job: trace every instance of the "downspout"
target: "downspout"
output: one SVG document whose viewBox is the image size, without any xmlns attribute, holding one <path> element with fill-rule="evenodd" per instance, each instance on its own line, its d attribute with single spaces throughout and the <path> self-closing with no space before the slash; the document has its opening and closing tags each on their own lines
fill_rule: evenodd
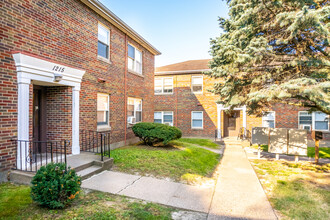
<svg viewBox="0 0 330 220">
<path fill-rule="evenodd" d="M 124 141 L 125 139 L 125 144 L 126 146 L 127 134 L 127 58 L 128 60 L 127 53 L 127 43 L 128 45 L 127 38 L 127 34 L 125 34 L 125 65 L 124 82 L 124 107 L 125 105 L 124 110 L 124 115 L 125 119 L 124 117 L 125 124 L 124 122 L 125 126 L 124 130 L 125 132 L 125 136 Z"/>
<path fill-rule="evenodd" d="M 176 87 L 175 85 L 176 91 L 175 95 L 176 101 L 176 114 L 175 112 L 176 116 L 176 120 L 174 121 L 176 121 L 175 125 L 176 123 L 176 127 L 178 127 L 178 93 L 179 93 L 177 85 L 178 84 L 177 75 L 176 78 Z"/>
</svg>

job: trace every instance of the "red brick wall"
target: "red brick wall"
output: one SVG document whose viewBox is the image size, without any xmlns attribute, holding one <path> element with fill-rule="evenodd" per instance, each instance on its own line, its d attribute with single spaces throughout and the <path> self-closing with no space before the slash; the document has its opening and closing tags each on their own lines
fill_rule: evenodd
<svg viewBox="0 0 330 220">
<path fill-rule="evenodd" d="M 182 130 L 184 136 L 205 137 L 214 137 L 217 124 L 217 115 L 216 96 L 209 92 L 208 89 L 212 87 L 214 80 L 204 76 L 203 89 L 203 94 L 196 94 L 192 93 L 191 88 L 191 78 L 192 74 L 186 74 L 182 75 L 165 76 L 168 77 L 173 77 L 173 84 L 174 90 L 173 94 L 161 95 L 155 95 L 155 111 L 173 111 L 174 125 Z M 191 129 L 191 111 L 203 111 L 203 129 Z M 161 78 L 164 76 L 155 76 Z"/>
<path fill-rule="evenodd" d="M 178 75 L 156 76 L 156 78 L 169 77 L 173 77 L 174 93 L 165 95 L 155 95 L 155 111 L 173 111 L 174 121 L 174 126 L 176 126 L 182 130 L 184 136 L 203 137 L 214 137 L 214 133 L 217 128 L 217 107 L 216 105 L 217 97 L 207 90 L 212 89 L 215 80 L 204 76 L 203 89 L 203 94 L 193 94 L 191 91 L 191 78 L 192 74 L 180 74 Z M 298 112 L 306 110 L 304 109 L 306 108 L 289 105 L 279 104 L 275 104 L 270 110 L 275 111 L 275 124 L 276 128 L 298 128 Z M 191 129 L 191 111 L 204 111 L 204 129 Z M 252 127 L 262 126 L 262 118 L 254 115 L 247 115 L 247 128 L 251 133 Z M 324 132 L 323 136 L 325 140 L 330 140 L 330 131 Z M 223 110 L 222 112 L 221 119 L 222 123 L 221 127 L 222 135 L 224 135 L 223 116 Z M 243 125 L 243 115 L 241 110 L 241 125 Z"/>
<path fill-rule="evenodd" d="M 2 22 L 0 29 L 0 137 L 0 172 L 14 166 L 16 147 L 10 142 L 10 138 L 16 138 L 17 134 L 17 81 L 15 64 L 11 52 L 16 51 L 24 51 L 48 60 L 52 62 L 57 62 L 74 67 L 86 70 L 81 84 L 80 99 L 80 129 L 97 130 L 96 113 L 96 100 L 97 92 L 107 93 L 111 95 L 110 102 L 110 121 L 112 142 L 124 141 L 125 135 L 125 91 L 125 34 L 85 5 L 79 1 L 74 0 L 60 1 L 38 1 L 2 0 L 0 15 Z M 143 99 L 143 121 L 153 121 L 153 84 L 154 56 L 147 50 L 128 37 L 128 41 L 143 51 L 143 78 L 127 72 L 127 95 Z M 110 62 L 105 62 L 97 59 L 97 40 L 98 22 L 101 22 L 110 29 Z M 98 78 L 105 78 L 105 83 L 98 82 Z M 132 137 L 131 130 L 127 129 L 128 137 Z M 68 135 L 69 131 L 64 136 Z"/>
</svg>

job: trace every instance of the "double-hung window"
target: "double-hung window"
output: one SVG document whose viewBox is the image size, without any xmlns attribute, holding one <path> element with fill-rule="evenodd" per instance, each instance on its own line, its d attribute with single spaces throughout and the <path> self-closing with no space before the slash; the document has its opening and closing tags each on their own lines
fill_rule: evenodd
<svg viewBox="0 0 330 220">
<path fill-rule="evenodd" d="M 329 130 L 329 119 L 327 114 L 321 112 L 317 112 L 309 113 L 306 111 L 302 111 L 298 113 L 299 121 L 299 128 L 303 129 L 312 130 L 310 129 L 317 130 Z"/>
<path fill-rule="evenodd" d="M 129 124 L 134 124 L 142 121 L 142 100 L 140 99 L 132 98 L 128 98 L 127 111 L 127 119 Z"/>
<path fill-rule="evenodd" d="M 109 124 L 109 96 L 108 94 L 98 93 L 97 96 L 97 125 L 104 126 L 108 126 Z"/>
<path fill-rule="evenodd" d="M 191 116 L 191 120 L 192 120 L 191 124 L 192 128 L 196 128 L 201 129 L 203 128 L 203 112 L 201 111 L 192 111 Z"/>
<path fill-rule="evenodd" d="M 311 114 L 307 112 L 300 112 L 298 113 L 299 121 L 299 128 L 309 130 L 313 129 L 312 128 L 312 114 Z"/>
<path fill-rule="evenodd" d="M 173 92 L 173 78 L 171 77 L 168 77 L 164 78 L 159 78 L 155 79 L 155 88 L 154 90 L 155 94 L 172 94 Z"/>
<path fill-rule="evenodd" d="M 318 112 L 314 112 L 314 116 L 315 120 L 314 125 L 315 130 L 329 130 L 329 119 L 328 115 L 324 114 L 326 113 Z"/>
<path fill-rule="evenodd" d="M 262 126 L 264 127 L 275 128 L 275 112 L 273 111 L 269 112 L 267 112 L 263 115 L 262 120 Z"/>
<path fill-rule="evenodd" d="M 140 51 L 130 44 L 128 44 L 128 69 L 139 74 L 142 74 L 142 52 Z"/>
<path fill-rule="evenodd" d="M 168 125 L 173 126 L 173 112 L 171 111 L 156 111 L 158 112 L 154 112 L 154 122 L 157 123 L 167 124 Z"/>
<path fill-rule="evenodd" d="M 202 93 L 203 91 L 203 76 L 192 76 L 191 83 L 191 88 L 193 93 Z"/>
<path fill-rule="evenodd" d="M 107 59 L 109 59 L 109 53 L 110 35 L 110 30 L 103 25 L 99 23 L 98 26 L 98 56 Z"/>
</svg>

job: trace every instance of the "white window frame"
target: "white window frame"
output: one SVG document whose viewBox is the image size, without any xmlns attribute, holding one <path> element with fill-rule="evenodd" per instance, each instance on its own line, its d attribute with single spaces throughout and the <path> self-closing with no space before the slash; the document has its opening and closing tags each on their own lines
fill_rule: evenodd
<svg viewBox="0 0 330 220">
<path fill-rule="evenodd" d="M 156 111 L 153 113 L 161 113 L 161 124 L 165 124 L 164 119 L 165 113 L 171 113 L 172 117 L 172 123 L 169 125 L 172 126 L 174 125 L 174 116 L 173 111 Z"/>
<path fill-rule="evenodd" d="M 103 124 L 99 124 L 98 120 L 97 122 L 97 126 L 98 128 L 103 127 L 109 127 L 110 125 L 110 95 L 105 93 L 97 93 L 97 106 L 98 104 L 98 97 L 100 96 L 107 97 L 107 101 L 108 101 L 107 106 L 107 110 L 108 112 L 107 117 L 107 121 L 105 124 L 101 123 Z M 99 112 L 98 108 L 97 111 L 98 112 Z"/>
<path fill-rule="evenodd" d="M 191 113 L 191 128 L 194 129 L 203 129 L 204 125 L 204 112 L 202 111 L 193 111 Z M 199 112 L 200 113 L 201 112 L 202 114 L 202 127 L 193 127 L 193 119 L 194 121 L 193 117 L 193 113 L 196 113 L 194 112 Z"/>
<path fill-rule="evenodd" d="M 203 75 L 199 75 L 197 76 L 192 76 L 191 79 L 191 89 L 192 93 L 197 94 L 203 94 L 203 81 L 204 83 L 203 79 Z M 200 85 L 198 84 L 193 84 L 193 78 L 202 78 L 202 85 L 201 83 L 202 87 L 201 91 L 196 91 L 198 92 L 193 91 L 193 85 Z"/>
<path fill-rule="evenodd" d="M 128 48 L 127 51 L 127 66 L 128 70 L 138 74 L 141 75 L 143 74 L 143 52 L 135 47 L 133 44 L 129 43 L 128 42 L 127 49 L 129 45 L 130 46 L 134 48 L 134 54 L 135 58 L 134 59 L 128 56 Z M 136 59 L 136 51 L 140 52 L 141 54 L 141 68 L 138 72 L 136 69 L 136 64 L 138 61 Z M 133 60 L 133 69 L 129 68 L 128 63 L 130 58 L 131 59 Z"/>
<path fill-rule="evenodd" d="M 154 93 L 155 95 L 164 94 L 168 95 L 169 94 L 173 94 L 174 88 L 173 77 L 158 77 L 160 78 L 155 78 L 154 81 L 154 86 L 156 86 L 156 80 L 161 80 L 161 90 L 163 90 L 159 93 L 156 93 L 154 89 Z M 171 79 L 172 92 L 164 92 L 165 83 L 165 79 Z"/>
<path fill-rule="evenodd" d="M 108 54 L 108 58 L 102 56 L 98 54 L 98 53 L 97 51 L 97 56 L 98 58 L 106 61 L 110 61 L 110 29 L 105 25 L 99 22 L 98 25 L 98 30 L 101 27 L 102 28 L 106 31 L 108 32 L 108 42 L 105 42 L 101 41 L 98 37 L 98 42 L 100 42 L 108 46 L 108 51 L 107 49 Z M 98 47 L 97 45 L 97 49 L 98 51 Z"/>
<path fill-rule="evenodd" d="M 267 117 L 267 115 L 263 115 L 262 118 L 262 127 L 268 127 L 264 121 L 268 121 L 266 117 Z M 268 111 L 264 113 L 274 113 L 274 128 L 276 128 L 276 112 L 274 111 Z"/>
<path fill-rule="evenodd" d="M 135 118 L 135 122 L 129 122 L 129 118 L 127 115 L 127 120 L 129 124 L 135 124 L 143 121 L 143 100 L 138 98 L 134 98 L 128 97 L 127 101 L 127 105 L 128 107 L 128 102 L 131 100 L 133 100 L 134 104 L 134 116 L 130 118 Z M 138 112 L 136 106 L 137 106 L 140 101 L 141 103 L 141 111 L 140 109 L 141 115 L 141 121 L 138 121 L 137 123 L 136 118 L 136 112 Z"/>
<path fill-rule="evenodd" d="M 309 126 L 311 126 L 311 130 L 316 130 L 315 128 L 315 124 L 316 120 L 315 121 L 316 116 L 315 118 L 315 113 L 322 113 L 318 111 L 319 112 L 314 112 L 310 113 L 312 117 L 312 124 Z M 300 124 L 300 113 L 308 113 L 308 111 L 299 111 L 298 114 L 298 129 L 304 129 L 303 127 L 305 126 L 304 124 Z M 327 114 L 328 120 L 328 129 L 317 129 L 318 132 L 319 131 L 329 131 L 330 126 L 329 125 L 329 117 Z M 306 125 L 306 127 L 307 126 L 309 125 Z"/>
</svg>

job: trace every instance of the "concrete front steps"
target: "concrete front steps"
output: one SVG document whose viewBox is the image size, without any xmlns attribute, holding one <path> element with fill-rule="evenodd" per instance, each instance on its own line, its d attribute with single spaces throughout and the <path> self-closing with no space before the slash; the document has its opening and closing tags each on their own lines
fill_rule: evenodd
<svg viewBox="0 0 330 220">
<path fill-rule="evenodd" d="M 225 146 L 237 145 L 241 145 L 242 143 L 243 142 L 239 139 L 236 138 L 238 137 L 226 137 L 228 138 L 223 138 L 220 142 L 220 144 L 227 145 Z"/>
<path fill-rule="evenodd" d="M 113 164 L 113 158 L 104 158 L 104 161 L 96 161 L 96 160 L 89 162 L 83 164 L 76 167 L 72 167 L 77 173 L 78 176 L 81 176 L 82 180 L 84 180 L 88 178 L 105 170 L 110 170 Z M 29 185 L 32 179 L 35 174 L 35 172 L 29 172 L 16 170 L 12 170 L 9 175 L 10 181 L 16 183 Z M 68 164 L 69 168 L 70 164 Z"/>
</svg>

